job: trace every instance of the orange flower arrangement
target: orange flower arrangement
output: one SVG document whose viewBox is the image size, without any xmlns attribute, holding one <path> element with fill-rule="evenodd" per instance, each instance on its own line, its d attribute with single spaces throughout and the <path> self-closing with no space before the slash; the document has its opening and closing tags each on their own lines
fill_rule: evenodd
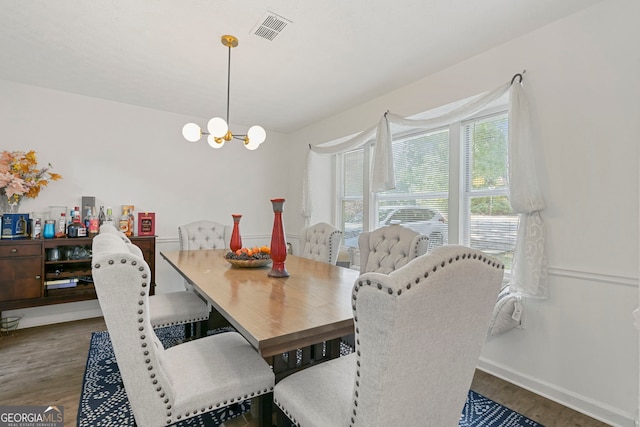
<svg viewBox="0 0 640 427">
<path fill-rule="evenodd" d="M 50 181 L 62 180 L 62 176 L 56 173 L 48 172 L 52 168 L 51 164 L 44 168 L 39 169 L 35 151 L 32 150 L 28 152 L 16 151 L 2 151 L 0 158 L 0 195 L 11 204 L 20 204 L 22 197 L 35 198 L 39 195 L 41 188 L 48 185 Z"/>
</svg>

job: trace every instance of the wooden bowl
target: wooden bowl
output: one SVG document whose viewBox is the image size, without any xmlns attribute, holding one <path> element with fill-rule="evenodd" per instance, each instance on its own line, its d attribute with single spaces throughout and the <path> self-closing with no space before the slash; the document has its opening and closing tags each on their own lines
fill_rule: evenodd
<svg viewBox="0 0 640 427">
<path fill-rule="evenodd" d="M 234 259 L 226 258 L 224 259 L 234 267 L 243 268 L 254 268 L 263 267 L 270 264 L 273 261 L 269 258 L 265 259 L 252 259 L 246 260 Z"/>
</svg>

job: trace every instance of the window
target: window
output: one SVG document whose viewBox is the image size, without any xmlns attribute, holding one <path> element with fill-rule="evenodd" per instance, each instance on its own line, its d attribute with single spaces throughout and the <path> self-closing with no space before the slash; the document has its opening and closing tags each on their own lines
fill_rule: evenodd
<svg viewBox="0 0 640 427">
<path fill-rule="evenodd" d="M 375 194 L 368 191 L 368 180 L 372 145 L 339 156 L 339 173 L 341 209 L 338 213 L 341 219 L 345 246 L 357 247 L 358 235 L 364 230 L 370 230 L 386 225 L 401 224 L 429 237 L 429 248 L 449 243 L 458 243 L 482 250 L 500 259 L 510 270 L 519 218 L 513 212 L 508 201 L 507 169 L 508 149 L 508 116 L 506 111 L 494 114 L 478 117 L 440 129 L 414 131 L 394 136 L 393 149 L 396 189 Z"/>
<path fill-rule="evenodd" d="M 344 245 L 350 247 L 358 247 L 358 235 L 364 230 L 364 199 L 363 194 L 365 169 L 364 164 L 365 150 L 361 149 L 340 155 L 342 162 L 340 170 L 342 186 L 341 191 L 342 195 L 341 207 L 341 211 L 343 238 Z"/>
<path fill-rule="evenodd" d="M 506 112 L 465 122 L 462 128 L 464 151 L 464 200 L 462 214 L 464 227 L 462 242 L 474 248 L 479 249 L 501 260 L 507 269 L 511 269 L 518 225 L 518 216 L 511 208 L 508 198 L 508 117 Z"/>
<path fill-rule="evenodd" d="M 449 186 L 449 129 L 443 129 L 435 131 L 415 133 L 396 138 L 393 143 L 393 151 L 396 180 L 396 189 L 376 194 L 375 209 L 378 213 L 378 220 L 374 228 L 394 224 L 401 224 L 429 237 L 429 246 L 434 247 L 448 242 L 448 227 L 446 219 L 448 210 Z"/>
</svg>

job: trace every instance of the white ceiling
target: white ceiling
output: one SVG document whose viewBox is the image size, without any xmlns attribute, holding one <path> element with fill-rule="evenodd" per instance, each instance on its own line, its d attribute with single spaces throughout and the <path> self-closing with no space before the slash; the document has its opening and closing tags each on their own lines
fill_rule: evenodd
<svg viewBox="0 0 640 427">
<path fill-rule="evenodd" d="M 600 1 L 594 0 L 326 0 L 319 1 L 275 0 L 0 0 L 0 79 L 199 117 L 225 116 L 228 49 L 219 42 L 223 34 L 236 35 L 240 45 L 231 51 L 231 123 L 242 125 L 260 124 L 268 130 L 288 133 L 405 85 Z M 272 42 L 252 33 L 268 11 L 290 21 Z"/>
</svg>

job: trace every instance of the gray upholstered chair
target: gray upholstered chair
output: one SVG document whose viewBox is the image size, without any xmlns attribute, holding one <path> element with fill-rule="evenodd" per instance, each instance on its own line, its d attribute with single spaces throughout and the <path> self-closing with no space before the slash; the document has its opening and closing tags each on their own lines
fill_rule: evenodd
<svg viewBox="0 0 640 427">
<path fill-rule="evenodd" d="M 175 292 L 156 294 L 149 297 L 151 325 L 156 328 L 177 325 L 185 325 L 185 337 L 189 339 L 192 335 L 192 326 L 196 327 L 193 335 L 197 337 L 206 335 L 206 326 L 209 318 L 210 308 L 208 304 L 203 299 L 193 292 L 185 290 Z M 109 233 L 117 235 L 129 246 L 131 251 L 135 252 L 137 256 L 142 256 L 141 251 L 120 231 L 110 224 L 105 224 L 100 227 L 100 234 Z"/>
<path fill-rule="evenodd" d="M 322 222 L 302 229 L 300 235 L 300 243 L 301 249 L 299 254 L 303 257 L 308 258 L 323 262 L 329 263 L 335 265 L 337 261 L 342 235 L 341 231 L 332 225 Z"/>
<path fill-rule="evenodd" d="M 131 250 L 131 246 L 114 233 L 101 233 L 93 239 L 92 275 L 96 290 L 125 388 L 137 425 L 154 427 L 171 424 L 217 408 L 259 396 L 262 425 L 271 425 L 271 404 L 274 375 L 270 367 L 242 336 L 235 332 L 226 332 L 191 341 L 165 349 L 157 338 L 151 324 L 149 298 L 150 270 L 143 258 Z"/>
<path fill-rule="evenodd" d="M 401 225 L 395 225 L 384 226 L 369 232 L 362 232 L 359 236 L 358 240 L 360 259 L 359 269 L 361 274 L 373 272 L 388 274 L 401 267 L 417 257 L 425 254 L 428 249 L 428 237 Z M 342 341 L 351 347 L 355 347 L 354 334 L 343 337 Z"/>
<path fill-rule="evenodd" d="M 178 227 L 180 250 L 193 250 L 222 249 L 230 247 L 230 241 L 233 227 L 209 220 L 199 220 Z M 210 305 L 208 305 L 209 317 L 208 323 L 210 327 L 215 328 L 230 326 L 229 322 Z M 186 290 L 199 296 L 190 283 L 185 280 L 184 284 Z M 201 326 L 196 332 L 196 336 L 199 336 L 198 332 L 205 328 Z"/>
<path fill-rule="evenodd" d="M 229 248 L 231 239 L 232 227 L 214 221 L 206 220 L 199 220 L 178 227 L 180 246 L 181 250 L 219 249 Z"/>
<path fill-rule="evenodd" d="M 297 372 L 279 382 L 274 389 L 274 402 L 296 425 L 304 427 L 347 426 L 379 427 L 398 426 L 452 427 L 458 424 L 486 335 L 489 322 L 503 276 L 503 265 L 479 251 L 456 245 L 439 247 L 388 274 L 365 273 L 357 279 L 352 292 L 356 347 L 354 353 Z M 284 424 L 284 417 L 279 413 L 279 425 Z"/>
<path fill-rule="evenodd" d="M 428 237 L 401 225 L 388 225 L 369 232 L 364 232 L 360 234 L 358 241 L 360 256 L 360 273 L 373 272 L 377 272 L 387 274 L 406 264 L 413 259 L 426 253 L 428 248 Z"/>
</svg>

